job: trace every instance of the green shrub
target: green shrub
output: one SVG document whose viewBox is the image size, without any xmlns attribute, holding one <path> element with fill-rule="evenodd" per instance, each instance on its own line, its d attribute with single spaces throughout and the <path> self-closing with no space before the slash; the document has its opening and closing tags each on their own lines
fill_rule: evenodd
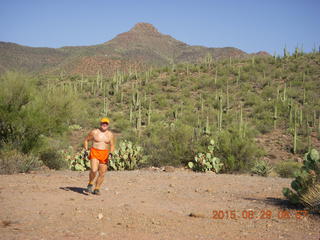
<svg viewBox="0 0 320 240">
<path fill-rule="evenodd" d="M 28 76 L 18 73 L 7 73 L 0 77 L 0 131 L 0 149 L 3 143 L 8 143 L 24 153 L 29 153 L 39 145 L 39 140 L 42 135 L 52 136 L 56 134 L 61 134 L 68 130 L 69 125 L 78 123 L 85 120 L 86 116 L 85 106 L 79 97 L 73 90 L 68 88 L 64 89 L 57 87 L 51 90 L 39 87 L 40 83 L 36 80 Z"/>
<path fill-rule="evenodd" d="M 281 161 L 275 165 L 275 170 L 277 174 L 281 177 L 286 178 L 291 178 L 296 177 L 299 172 L 302 165 L 303 164 L 293 161 Z"/>
<path fill-rule="evenodd" d="M 272 167 L 269 162 L 268 162 L 264 160 L 260 160 L 255 162 L 253 167 L 251 168 L 251 172 L 258 175 L 266 177 L 267 175 L 268 177 L 272 170 Z"/>
<path fill-rule="evenodd" d="M 47 148 L 42 150 L 39 155 L 40 160 L 45 164 L 48 168 L 58 170 L 63 169 L 67 169 L 69 166 L 69 164 L 66 158 L 65 158 L 63 150 L 62 150 L 57 147 L 52 146 L 48 146 Z"/>
<path fill-rule="evenodd" d="M 258 146 L 255 142 L 249 131 L 247 133 L 244 137 L 242 133 L 240 134 L 237 128 L 231 127 L 230 129 L 221 131 L 217 138 L 217 144 L 218 148 L 217 153 L 219 157 L 224 162 L 224 168 L 226 172 L 233 171 L 248 170 L 253 161 L 257 160 L 262 155 L 263 151 Z"/>
<path fill-rule="evenodd" d="M 146 138 L 141 139 L 143 148 L 144 148 L 146 153 L 149 157 L 148 164 L 159 167 L 160 166 L 168 165 L 177 166 L 185 165 L 193 159 L 194 154 L 194 150 L 197 146 L 197 142 L 192 142 L 193 133 L 193 129 L 192 127 L 182 123 L 179 120 L 174 123 L 164 123 L 160 122 L 153 124 L 146 129 Z"/>
</svg>

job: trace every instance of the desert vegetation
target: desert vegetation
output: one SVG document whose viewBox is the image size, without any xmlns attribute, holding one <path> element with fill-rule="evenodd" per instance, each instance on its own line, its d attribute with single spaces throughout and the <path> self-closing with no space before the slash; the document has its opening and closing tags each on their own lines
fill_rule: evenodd
<svg viewBox="0 0 320 240">
<path fill-rule="evenodd" d="M 250 172 L 254 167 L 256 172 L 262 171 L 261 175 L 268 175 L 272 168 L 275 173 L 281 166 L 270 167 L 260 161 L 266 153 L 262 146 L 257 144 L 255 139 L 262 135 L 279 129 L 292 139 L 288 151 L 301 157 L 313 147 L 313 143 L 320 138 L 319 66 L 320 55 L 316 52 L 305 54 L 298 49 L 292 54 L 285 52 L 284 56 L 257 56 L 216 60 L 207 55 L 198 64 L 173 64 L 160 68 L 151 68 L 143 73 L 129 68 L 127 73 L 115 72 L 113 77 L 105 77 L 99 70 L 95 76 L 71 75 L 62 72 L 58 75 L 27 75 L 11 72 L 1 75 L 1 121 L 1 153 L 10 149 L 14 149 L 22 154 L 31 154 L 50 167 L 59 169 L 70 166 L 61 150 L 69 149 L 68 154 L 74 154 L 79 151 L 81 143 L 70 151 L 68 140 L 68 132 L 78 129 L 89 129 L 95 126 L 98 118 L 102 116 L 109 116 L 112 120 L 112 129 L 119 134 L 119 140 L 129 140 L 140 147 L 148 160 L 144 160 L 144 165 L 162 166 L 166 165 L 185 166 L 194 160 L 197 154 L 207 152 L 211 139 L 216 143 L 214 155 L 222 163 L 219 172 Z M 282 168 L 280 175 L 285 174 Z M 47 161 L 48 157 L 55 160 Z"/>
</svg>

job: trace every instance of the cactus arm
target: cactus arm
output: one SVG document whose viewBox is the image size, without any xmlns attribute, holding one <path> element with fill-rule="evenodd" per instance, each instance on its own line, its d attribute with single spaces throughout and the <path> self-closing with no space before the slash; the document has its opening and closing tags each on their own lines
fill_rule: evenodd
<svg viewBox="0 0 320 240">
<path fill-rule="evenodd" d="M 111 139 L 110 142 L 110 152 L 113 153 L 114 153 L 115 147 L 115 138 L 112 132 L 110 132 Z"/>
</svg>

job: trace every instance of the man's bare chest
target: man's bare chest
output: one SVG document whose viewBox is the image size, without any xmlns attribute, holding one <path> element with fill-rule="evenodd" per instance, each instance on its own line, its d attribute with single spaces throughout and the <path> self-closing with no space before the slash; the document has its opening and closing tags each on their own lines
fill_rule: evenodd
<svg viewBox="0 0 320 240">
<path fill-rule="evenodd" d="M 108 132 L 102 133 L 104 132 L 96 131 L 98 132 L 94 133 L 93 140 L 96 142 L 103 142 L 108 144 L 109 143 L 110 143 L 111 138 L 109 133 Z"/>
</svg>

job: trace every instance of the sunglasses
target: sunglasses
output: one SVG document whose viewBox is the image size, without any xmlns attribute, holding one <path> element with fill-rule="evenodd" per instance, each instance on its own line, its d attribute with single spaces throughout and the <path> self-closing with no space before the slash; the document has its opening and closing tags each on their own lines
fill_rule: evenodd
<svg viewBox="0 0 320 240">
<path fill-rule="evenodd" d="M 102 126 L 104 124 L 109 125 L 109 123 L 105 122 L 100 123 Z"/>
</svg>

